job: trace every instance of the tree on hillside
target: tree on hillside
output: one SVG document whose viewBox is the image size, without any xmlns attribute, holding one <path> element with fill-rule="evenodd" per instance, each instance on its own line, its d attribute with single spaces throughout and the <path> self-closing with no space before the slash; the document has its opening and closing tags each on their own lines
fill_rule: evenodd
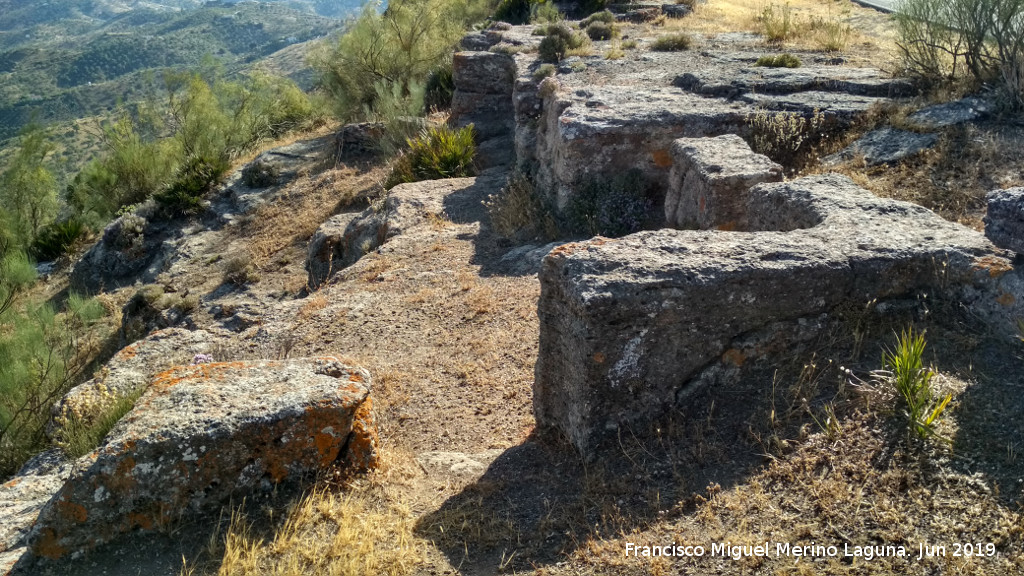
<svg viewBox="0 0 1024 576">
<path fill-rule="evenodd" d="M 53 146 L 44 127 L 33 121 L 21 131 L 19 146 L 6 170 L 0 176 L 0 206 L 6 213 L 14 242 L 23 247 L 30 245 L 42 227 L 52 221 L 57 211 L 57 185 L 55 177 L 46 165 L 46 157 L 53 150 Z"/>
<path fill-rule="evenodd" d="M 311 56 L 311 62 L 320 74 L 320 84 L 335 100 L 338 115 L 345 121 L 374 110 L 375 99 L 395 88 L 407 95 L 413 82 L 425 82 L 429 74 L 446 60 L 469 24 L 485 18 L 492 3 L 487 0 L 392 0 L 382 14 L 376 5 L 368 4 L 360 16 L 333 46 L 328 46 Z"/>
</svg>

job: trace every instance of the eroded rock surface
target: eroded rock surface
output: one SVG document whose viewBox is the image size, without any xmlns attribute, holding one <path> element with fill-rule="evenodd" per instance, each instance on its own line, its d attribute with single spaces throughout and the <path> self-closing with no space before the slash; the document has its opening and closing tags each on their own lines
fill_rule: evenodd
<svg viewBox="0 0 1024 576">
<path fill-rule="evenodd" d="M 637 51 L 620 60 L 608 60 L 599 56 L 566 58 L 559 64 L 557 77 L 541 80 L 532 77 L 540 64 L 535 54 L 517 54 L 503 62 L 514 62 L 516 75 L 512 94 L 515 116 L 516 167 L 534 177 L 539 189 L 550 195 L 560 211 L 565 209 L 578 189 L 590 179 L 605 179 L 632 169 L 642 170 L 644 177 L 660 190 L 666 190 L 672 161 L 670 146 L 677 139 L 733 134 L 750 136 L 750 116 L 760 113 L 808 116 L 818 115 L 829 129 L 846 125 L 878 104 L 913 93 L 915 87 L 905 79 L 892 79 L 878 70 L 817 63 L 797 69 L 754 68 L 753 64 L 761 53 L 719 49 L 670 53 Z M 465 98 L 457 117 L 488 116 L 496 109 L 488 101 Z M 482 82 L 455 76 L 456 94 Z M 744 35 L 719 35 L 715 43 L 749 42 Z M 520 26 L 503 34 L 520 33 Z"/>
<path fill-rule="evenodd" d="M 871 166 L 896 162 L 915 155 L 935 145 L 938 141 L 938 134 L 932 133 L 918 133 L 886 127 L 869 132 L 842 151 L 825 159 L 825 164 L 832 164 L 862 156 L 866 165 Z"/>
<path fill-rule="evenodd" d="M 308 248 L 306 268 L 309 273 L 309 288 L 315 288 L 323 284 L 330 274 L 351 265 L 364 255 L 382 245 L 390 239 L 432 220 L 439 222 L 444 219 L 461 220 L 478 216 L 487 193 L 499 191 L 507 176 L 507 171 L 497 168 L 482 173 L 476 177 L 425 181 L 398 185 L 391 189 L 383 206 L 370 207 L 358 215 L 340 215 L 331 218 L 315 233 Z"/>
<path fill-rule="evenodd" d="M 316 162 L 330 157 L 332 148 L 335 144 L 335 137 L 327 136 L 319 138 L 304 140 L 262 152 L 256 159 L 231 174 L 226 181 L 223 188 L 234 204 L 236 215 L 249 213 L 273 197 L 286 185 L 299 176 L 300 170 Z"/>
<path fill-rule="evenodd" d="M 86 423 L 90 422 L 107 407 L 119 400 L 137 393 L 148 385 L 152 376 L 173 366 L 190 363 L 196 354 L 211 354 L 219 342 L 227 341 L 226 335 L 201 330 L 193 331 L 177 328 L 155 331 L 145 338 L 120 350 L 94 378 L 72 389 L 54 405 L 47 435 L 56 439 L 61 428 L 70 420 Z"/>
<path fill-rule="evenodd" d="M 741 137 L 734 135 L 724 135 L 714 138 L 680 139 L 674 142 L 671 149 L 673 161 L 665 203 L 665 219 L 668 226 L 679 228 L 721 229 L 730 230 L 745 228 L 747 194 L 751 187 L 759 183 L 782 181 L 783 168 L 763 155 L 754 153 Z"/>
<path fill-rule="evenodd" d="M 1019 254 L 1024 254 L 1024 188 L 1017 187 L 1001 190 L 995 190 L 989 193 L 987 199 L 987 213 L 984 219 L 985 225 L 985 234 L 995 245 L 1015 252 Z"/>
<path fill-rule="evenodd" d="M 592 457 L 603 440 L 623 428 L 642 435 L 651 422 L 683 398 L 704 370 L 722 361 L 739 367 L 752 358 L 768 358 L 789 351 L 787 336 L 800 330 L 767 331 L 769 344 L 738 348 L 736 342 L 775 323 L 795 323 L 808 332 L 839 305 L 903 297 L 921 289 L 980 301 L 988 317 L 1007 331 L 1018 302 L 1003 297 L 1021 277 L 981 234 L 947 221 L 917 205 L 874 197 L 841 175 L 810 176 L 790 182 L 754 186 L 746 203 L 746 232 L 657 231 L 637 233 L 618 240 L 597 239 L 555 248 L 544 261 L 540 276 L 540 350 L 535 372 L 534 405 L 538 426 L 560 430 L 584 454 Z"/>
<path fill-rule="evenodd" d="M 329 466 L 340 465 L 350 471 L 362 471 L 374 465 L 376 458 L 376 435 L 369 396 L 371 378 L 365 370 L 346 366 L 332 358 L 216 363 L 177 367 L 156 375 L 132 411 L 114 428 L 100 448 L 79 460 L 57 494 L 44 506 L 28 539 L 31 551 L 42 558 L 59 558 L 76 551 L 89 549 L 135 528 L 152 529 L 181 516 L 225 504 L 230 497 L 287 480 L 295 480 Z"/>
</svg>

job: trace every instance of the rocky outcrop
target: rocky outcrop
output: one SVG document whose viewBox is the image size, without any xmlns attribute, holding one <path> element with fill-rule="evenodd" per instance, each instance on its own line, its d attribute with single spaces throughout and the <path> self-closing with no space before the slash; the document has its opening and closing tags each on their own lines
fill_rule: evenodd
<svg viewBox="0 0 1024 576">
<path fill-rule="evenodd" d="M 330 158 L 335 138 L 328 136 L 300 141 L 264 151 L 254 160 L 232 173 L 225 182 L 223 190 L 233 202 L 235 214 L 243 214 L 250 213 L 262 204 L 271 199 L 287 185 L 298 177 L 302 169 L 316 163 Z"/>
<path fill-rule="evenodd" d="M 60 488 L 75 468 L 72 462 L 67 461 L 59 450 L 54 449 L 40 454 L 25 464 L 15 476 L 0 486 L 0 574 L 7 574 L 27 553 L 25 539 L 36 520 L 40 511 Z"/>
<path fill-rule="evenodd" d="M 1018 187 L 1006 189 L 990 191 L 987 197 L 987 213 L 984 219 L 985 227 L 985 234 L 996 246 L 1024 255 L 1024 188 Z"/>
<path fill-rule="evenodd" d="M 157 216 L 155 203 L 150 201 L 135 211 L 118 217 L 105 228 L 100 239 L 73 265 L 69 280 L 72 287 L 80 291 L 95 292 L 103 288 L 111 289 L 131 284 L 139 279 L 149 282 L 153 281 L 161 269 L 163 261 L 161 253 L 162 245 L 169 232 Z"/>
<path fill-rule="evenodd" d="M 825 164 L 834 164 L 861 156 L 867 166 L 872 166 L 897 162 L 918 154 L 938 143 L 938 134 L 932 133 L 919 133 L 896 129 L 889 127 L 884 127 L 867 133 L 843 150 L 824 159 Z"/>
<path fill-rule="evenodd" d="M 684 229 L 688 228 L 733 230 L 745 228 L 746 205 L 750 188 L 758 183 L 782 181 L 783 176 L 782 167 L 763 155 L 754 153 L 741 137 L 734 135 L 725 135 L 713 138 L 679 139 L 672 144 L 671 151 L 673 160 L 665 203 L 665 219 L 668 226 Z"/>
<path fill-rule="evenodd" d="M 893 79 L 875 69 L 817 64 L 796 69 L 757 68 L 752 65 L 761 54 L 732 50 L 665 52 L 642 52 L 623 60 L 606 60 L 599 57 L 567 58 L 558 66 L 558 75 L 541 91 L 532 75 L 538 63 L 534 55 L 516 55 L 517 77 L 512 97 L 516 113 L 515 149 L 518 168 L 534 177 L 538 188 L 551 196 L 559 210 L 564 210 L 579 189 L 590 180 L 604 180 L 637 168 L 654 187 L 666 192 L 673 162 L 670 147 L 676 139 L 736 134 L 745 137 L 751 134 L 750 117 L 759 113 L 808 116 L 819 115 L 826 130 L 845 126 L 881 102 L 914 92 L 913 84 L 904 79 Z M 720 44 L 730 41 L 724 36 L 715 38 Z"/>
<path fill-rule="evenodd" d="M 990 115 L 995 109 L 993 103 L 978 97 L 968 97 L 959 100 L 930 106 L 917 111 L 908 117 L 909 121 L 925 129 L 934 129 L 957 125 L 984 119 Z"/>
<path fill-rule="evenodd" d="M 350 223 L 355 219 L 361 217 L 360 213 L 355 212 L 335 215 L 320 225 L 310 240 L 307 248 L 306 269 L 308 274 L 307 279 L 307 289 L 316 290 L 338 269 L 351 264 L 356 256 L 352 246 L 353 238 L 346 239 L 346 232 Z"/>
<path fill-rule="evenodd" d="M 72 389 L 54 405 L 47 433 L 52 438 L 57 438 L 62 427 L 69 422 L 88 424 L 106 408 L 121 399 L 135 395 L 145 389 L 153 375 L 176 365 L 187 364 L 198 354 L 211 354 L 219 343 L 226 340 L 226 336 L 200 330 L 195 331 L 173 328 L 154 332 L 144 339 L 120 350 L 94 378 Z"/>
<path fill-rule="evenodd" d="M 279 361 L 209 363 L 173 368 L 155 376 L 133 410 L 113 429 L 99 449 L 77 461 L 59 490 L 42 509 L 28 539 L 30 549 L 37 557 L 60 558 L 74 551 L 86 550 L 133 529 L 154 529 L 180 516 L 222 506 L 230 497 L 308 475 L 330 466 L 340 466 L 348 472 L 363 471 L 376 464 L 376 432 L 371 410 L 369 374 L 364 370 L 347 366 L 332 358 Z"/>
<path fill-rule="evenodd" d="M 604 439 L 623 428 L 642 434 L 654 420 L 686 396 L 707 368 L 725 361 L 733 366 L 787 352 L 794 338 L 807 338 L 837 306 L 905 296 L 924 289 L 931 295 L 953 294 L 963 302 L 976 301 L 999 330 L 1007 332 L 1019 305 L 1012 293 L 1022 276 L 978 233 L 947 221 L 918 205 L 877 198 L 842 176 L 825 174 L 784 183 L 755 185 L 746 203 L 746 233 L 665 230 L 639 233 L 617 240 L 598 239 L 556 248 L 545 259 L 540 274 L 540 348 L 535 374 L 534 405 L 538 425 L 564 434 L 584 454 L 593 457 Z M 772 337 L 760 345 L 738 345 L 759 330 Z M 786 331 L 770 330 L 772 324 L 786 323 Z"/>
<path fill-rule="evenodd" d="M 335 139 L 335 159 L 339 161 L 366 156 L 376 153 L 380 148 L 379 142 L 386 134 L 385 125 L 381 122 L 363 122 L 344 125 L 337 133 Z"/>
<path fill-rule="evenodd" d="M 364 255 L 382 245 L 390 239 L 432 219 L 451 218 L 456 219 L 480 210 L 482 196 L 478 190 L 498 191 L 508 174 L 501 169 L 487 170 L 476 177 L 425 181 L 398 185 L 391 189 L 382 206 L 374 206 L 358 214 L 346 214 L 333 217 L 323 224 L 313 236 L 307 249 L 308 287 L 314 290 L 327 281 L 331 274 L 351 265 Z"/>
</svg>

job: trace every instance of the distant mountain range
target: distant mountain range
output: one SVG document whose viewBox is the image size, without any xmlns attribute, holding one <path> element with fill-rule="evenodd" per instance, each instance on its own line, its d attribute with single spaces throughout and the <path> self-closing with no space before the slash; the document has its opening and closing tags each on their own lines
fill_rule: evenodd
<svg viewBox="0 0 1024 576">
<path fill-rule="evenodd" d="M 44 123 L 60 123 L 105 113 L 120 103 L 139 100 L 159 69 L 197 66 L 206 54 L 213 55 L 231 71 L 251 67 L 273 53 L 341 30 L 345 17 L 358 12 L 363 0 L 288 0 L 277 2 L 201 2 L 193 0 L 0 0 L 0 147 L 34 116 Z M 286 74 L 309 78 L 299 70 L 283 70 Z M 300 67 L 301 58 L 289 58 Z"/>
</svg>

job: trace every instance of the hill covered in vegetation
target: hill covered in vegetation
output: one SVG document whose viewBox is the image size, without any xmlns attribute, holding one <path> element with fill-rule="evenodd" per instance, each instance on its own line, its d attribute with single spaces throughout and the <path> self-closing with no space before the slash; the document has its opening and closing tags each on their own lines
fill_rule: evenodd
<svg viewBox="0 0 1024 576">
<path fill-rule="evenodd" d="M 78 0 L 69 2 L 0 2 L 0 94 L 0 142 L 14 136 L 34 115 L 40 123 L 60 123 L 109 112 L 120 102 L 132 102 L 144 98 L 147 88 L 160 81 L 157 69 L 197 67 L 205 56 L 212 56 L 230 70 L 253 66 L 265 57 L 290 46 L 329 34 L 341 26 L 340 16 L 358 9 L 358 2 L 318 2 L 242 3 L 173 1 L 167 2 L 111 2 Z"/>
</svg>

